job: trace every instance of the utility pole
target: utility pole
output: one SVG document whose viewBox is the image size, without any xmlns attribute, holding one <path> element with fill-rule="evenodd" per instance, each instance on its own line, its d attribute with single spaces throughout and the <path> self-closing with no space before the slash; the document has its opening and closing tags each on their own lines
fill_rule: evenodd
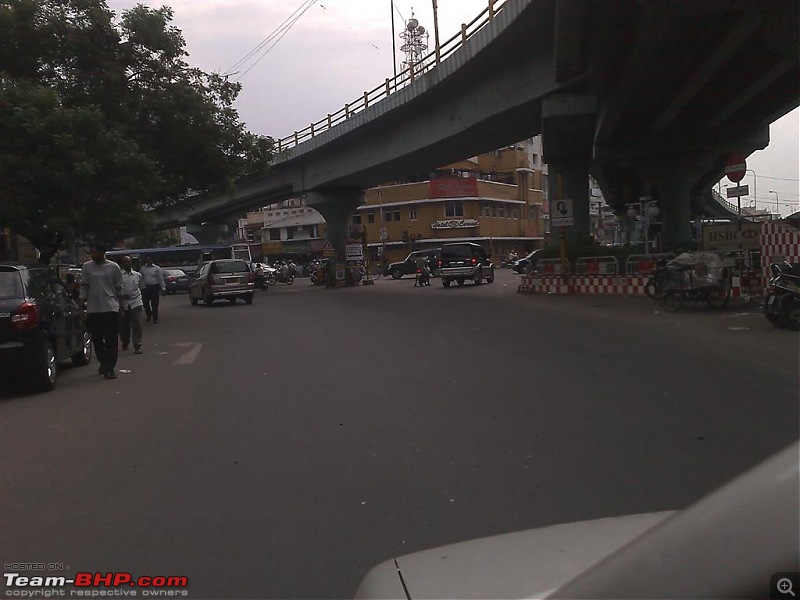
<svg viewBox="0 0 800 600">
<path fill-rule="evenodd" d="M 393 0 L 390 0 L 391 27 L 392 37 L 392 54 L 393 66 L 394 78 L 397 78 L 396 51 L 395 33 L 395 29 L 394 10 Z"/>
<path fill-rule="evenodd" d="M 438 9 L 437 0 L 432 0 L 433 12 L 434 29 L 435 45 L 435 59 L 437 66 L 440 61 L 440 43 L 439 38 L 438 15 Z"/>
</svg>

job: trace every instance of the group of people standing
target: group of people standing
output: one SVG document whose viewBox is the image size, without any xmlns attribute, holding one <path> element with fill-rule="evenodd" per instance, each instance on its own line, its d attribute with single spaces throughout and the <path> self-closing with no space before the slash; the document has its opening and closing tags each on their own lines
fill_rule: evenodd
<svg viewBox="0 0 800 600">
<path fill-rule="evenodd" d="M 132 341 L 135 354 L 142 354 L 142 314 L 145 314 L 147 322 L 159 323 L 159 298 L 165 287 L 163 272 L 160 267 L 152 263 L 151 257 L 145 257 L 145 264 L 137 271 L 133 270 L 130 256 L 123 256 L 118 264 L 107 259 L 105 255 L 107 247 L 100 243 L 93 243 L 90 247 L 91 260 L 82 265 L 79 299 L 82 309 L 86 311 L 86 322 L 100 367 L 97 372 L 107 379 L 116 379 L 115 371 L 120 341 L 123 351 L 127 351 Z"/>
</svg>

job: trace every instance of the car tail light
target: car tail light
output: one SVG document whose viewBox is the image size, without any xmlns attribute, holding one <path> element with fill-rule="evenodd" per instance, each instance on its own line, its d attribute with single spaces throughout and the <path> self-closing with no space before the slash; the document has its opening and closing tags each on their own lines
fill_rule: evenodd
<svg viewBox="0 0 800 600">
<path fill-rule="evenodd" d="M 176 278 L 171 276 L 167 278 L 167 280 L 168 282 L 173 283 L 176 281 Z"/>
<path fill-rule="evenodd" d="M 39 321 L 39 314 L 40 310 L 37 304 L 25 302 L 14 312 L 11 318 L 12 331 L 19 332 L 27 331 L 36 327 Z"/>
<path fill-rule="evenodd" d="M 441 267 L 442 267 L 442 260 L 440 260 L 442 259 L 438 260 L 438 265 L 436 266 Z"/>
<path fill-rule="evenodd" d="M 477 264 L 477 260 L 474 256 L 471 260 L 471 264 L 474 265 L 476 265 Z"/>
</svg>

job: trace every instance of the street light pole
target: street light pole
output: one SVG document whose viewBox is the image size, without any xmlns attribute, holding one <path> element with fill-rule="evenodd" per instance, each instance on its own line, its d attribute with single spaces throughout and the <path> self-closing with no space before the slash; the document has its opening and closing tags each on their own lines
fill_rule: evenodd
<svg viewBox="0 0 800 600">
<path fill-rule="evenodd" d="M 753 198 L 756 199 L 756 210 L 757 208 L 757 177 L 755 171 L 751 169 L 746 169 L 746 172 L 749 172 L 753 174 L 754 182 L 754 189 Z M 752 214 L 751 216 L 751 222 L 752 220 Z"/>
<path fill-rule="evenodd" d="M 769 190 L 770 195 L 771 194 L 775 194 L 776 196 L 776 214 L 778 218 L 780 218 L 779 197 L 778 192 L 773 190 Z"/>
</svg>

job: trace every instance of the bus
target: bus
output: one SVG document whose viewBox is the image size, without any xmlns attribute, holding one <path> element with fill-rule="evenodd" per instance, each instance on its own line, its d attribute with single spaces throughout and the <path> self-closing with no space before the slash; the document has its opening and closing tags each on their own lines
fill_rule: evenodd
<svg viewBox="0 0 800 600">
<path fill-rule="evenodd" d="M 200 263 L 220 259 L 240 259 L 252 263 L 252 257 L 249 245 L 245 243 L 226 243 L 222 244 L 191 244 L 169 247 L 130 249 L 118 249 L 107 251 L 105 257 L 118 263 L 122 256 L 127 255 L 131 257 L 133 268 L 138 270 L 143 263 L 146 256 L 150 256 L 155 264 L 163 268 L 172 268 L 181 269 L 191 274 Z"/>
</svg>

